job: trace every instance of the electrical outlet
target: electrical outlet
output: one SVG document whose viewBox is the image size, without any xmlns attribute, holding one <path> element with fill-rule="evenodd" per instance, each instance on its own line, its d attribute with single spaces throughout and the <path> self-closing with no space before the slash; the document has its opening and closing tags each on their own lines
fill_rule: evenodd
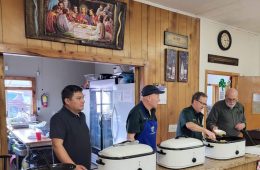
<svg viewBox="0 0 260 170">
<path fill-rule="evenodd" d="M 177 128 L 177 124 L 169 124 L 168 132 L 176 132 Z"/>
</svg>

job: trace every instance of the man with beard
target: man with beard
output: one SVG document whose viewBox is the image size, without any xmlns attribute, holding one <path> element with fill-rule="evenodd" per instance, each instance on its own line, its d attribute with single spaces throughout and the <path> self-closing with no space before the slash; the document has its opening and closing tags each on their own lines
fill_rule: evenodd
<svg viewBox="0 0 260 170">
<path fill-rule="evenodd" d="M 243 130 L 246 126 L 246 121 L 244 113 L 244 107 L 238 101 L 238 92 L 235 88 L 231 88 L 226 91 L 225 100 L 223 100 L 216 102 L 210 112 L 206 121 L 207 127 L 209 129 L 214 132 L 218 129 L 225 131 L 227 136 L 239 136 L 241 130 Z"/>
<path fill-rule="evenodd" d="M 59 7 L 57 6 L 59 5 L 55 5 L 52 10 L 47 13 L 46 20 L 46 32 L 49 33 L 56 33 L 57 21 L 57 16 L 59 15 L 60 11 Z"/>
<path fill-rule="evenodd" d="M 206 103 L 207 99 L 207 95 L 205 93 L 201 92 L 196 92 L 192 97 L 191 106 L 183 109 L 181 112 L 179 116 L 179 120 L 177 126 L 176 137 L 190 137 L 202 140 L 203 136 L 202 134 L 204 134 L 207 138 L 212 139 L 214 140 L 216 137 L 214 133 L 210 131 L 203 127 L 202 123 L 203 121 L 203 115 L 202 111 L 207 105 Z"/>
</svg>

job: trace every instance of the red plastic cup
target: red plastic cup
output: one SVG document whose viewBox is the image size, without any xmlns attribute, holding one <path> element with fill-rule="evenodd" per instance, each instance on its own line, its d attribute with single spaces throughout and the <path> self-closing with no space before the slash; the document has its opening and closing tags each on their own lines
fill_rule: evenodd
<svg viewBox="0 0 260 170">
<path fill-rule="evenodd" d="M 36 132 L 36 138 L 37 140 L 41 140 L 41 132 Z"/>
</svg>

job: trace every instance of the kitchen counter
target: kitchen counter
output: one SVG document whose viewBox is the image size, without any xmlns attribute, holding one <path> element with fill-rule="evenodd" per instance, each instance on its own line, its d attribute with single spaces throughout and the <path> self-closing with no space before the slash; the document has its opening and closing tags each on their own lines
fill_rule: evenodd
<svg viewBox="0 0 260 170">
<path fill-rule="evenodd" d="M 202 165 L 200 165 L 188 168 L 185 168 L 185 170 L 223 170 L 227 169 L 232 170 L 256 170 L 256 166 L 259 159 L 260 161 L 260 157 L 256 155 L 248 154 L 245 155 L 245 156 L 237 158 L 226 160 L 218 160 L 207 158 L 206 159 L 205 163 Z M 157 165 L 157 170 L 168 170 L 168 169 Z"/>
<path fill-rule="evenodd" d="M 14 129 L 10 127 L 8 127 L 9 132 L 13 134 L 16 138 L 26 146 L 26 153 L 25 157 L 29 157 L 29 163 L 31 158 L 30 155 L 30 151 L 35 150 L 41 150 L 48 149 L 52 149 L 52 144 L 51 139 L 46 137 L 42 135 L 41 138 L 41 140 L 37 140 L 36 137 L 36 133 L 34 129 L 26 128 L 18 129 Z M 17 157 L 16 161 L 16 165 L 19 165 L 19 157 Z M 30 162 L 27 167 L 26 163 L 24 166 L 27 168 L 30 167 Z M 16 166 L 16 170 L 18 170 L 20 166 Z"/>
</svg>

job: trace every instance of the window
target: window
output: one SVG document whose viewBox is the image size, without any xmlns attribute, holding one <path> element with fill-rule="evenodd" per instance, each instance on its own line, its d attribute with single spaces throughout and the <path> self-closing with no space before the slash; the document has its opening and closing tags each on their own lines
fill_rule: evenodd
<svg viewBox="0 0 260 170">
<path fill-rule="evenodd" d="M 112 91 L 104 91 L 100 90 L 102 91 L 97 91 L 96 94 L 96 99 L 97 109 L 97 113 L 105 114 L 109 114 L 112 110 Z"/>
<path fill-rule="evenodd" d="M 36 111 L 35 90 L 35 78 L 29 77 L 7 77 L 9 76 L 5 77 L 5 83 L 4 81 L 5 87 L 6 107 L 7 118 L 12 118 L 16 117 L 20 113 L 25 113 L 29 115 L 35 113 Z"/>
</svg>

